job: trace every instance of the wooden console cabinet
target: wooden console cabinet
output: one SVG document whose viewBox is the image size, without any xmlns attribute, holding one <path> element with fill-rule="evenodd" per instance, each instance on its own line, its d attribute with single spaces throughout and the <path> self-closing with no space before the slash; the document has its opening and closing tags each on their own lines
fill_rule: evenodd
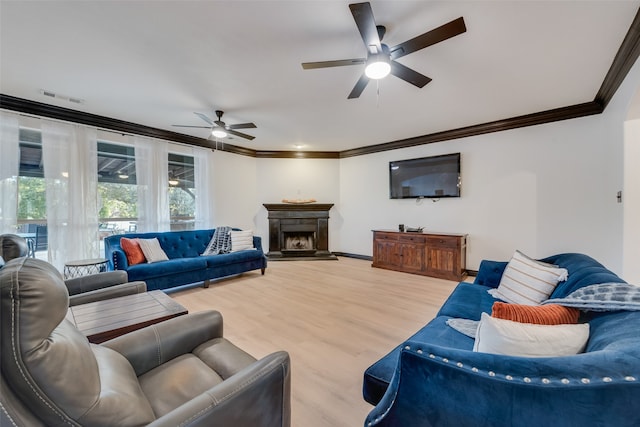
<svg viewBox="0 0 640 427">
<path fill-rule="evenodd" d="M 428 232 L 417 233 L 411 232 L 402 232 L 387 230 L 373 230 L 373 267 L 381 268 L 457 281 L 463 280 L 466 276 L 466 234 L 451 234 Z"/>
</svg>

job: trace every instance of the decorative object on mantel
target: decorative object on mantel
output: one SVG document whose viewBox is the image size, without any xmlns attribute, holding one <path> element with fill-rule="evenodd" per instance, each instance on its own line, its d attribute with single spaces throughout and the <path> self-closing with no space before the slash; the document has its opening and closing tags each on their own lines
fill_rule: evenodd
<svg viewBox="0 0 640 427">
<path fill-rule="evenodd" d="M 308 198 L 310 199 L 282 199 L 282 203 L 293 204 L 302 204 L 313 203 L 317 202 L 317 200 L 312 198 Z"/>
</svg>

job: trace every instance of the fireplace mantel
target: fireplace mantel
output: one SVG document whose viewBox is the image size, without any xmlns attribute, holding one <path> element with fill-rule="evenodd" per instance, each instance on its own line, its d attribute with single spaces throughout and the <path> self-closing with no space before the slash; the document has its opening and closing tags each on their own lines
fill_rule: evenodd
<svg viewBox="0 0 640 427">
<path fill-rule="evenodd" d="M 334 260 L 338 258 L 329 251 L 328 238 L 329 211 L 334 204 L 312 203 L 298 204 L 278 203 L 276 204 L 262 204 L 268 210 L 269 232 L 269 251 L 266 256 L 271 260 L 288 260 L 329 259 Z"/>
</svg>

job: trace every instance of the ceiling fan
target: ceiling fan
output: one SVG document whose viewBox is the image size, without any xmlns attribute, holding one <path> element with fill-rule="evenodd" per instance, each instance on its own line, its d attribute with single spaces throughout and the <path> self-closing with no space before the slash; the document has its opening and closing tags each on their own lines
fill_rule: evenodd
<svg viewBox="0 0 640 427">
<path fill-rule="evenodd" d="M 240 129 L 257 128 L 254 123 L 245 123 L 228 125 L 224 122 L 221 119 L 224 112 L 220 110 L 216 110 L 215 113 L 218 119 L 214 121 L 204 114 L 196 112 L 193 113 L 195 114 L 211 126 L 200 126 L 178 125 L 173 125 L 174 127 L 197 128 L 209 129 L 214 137 L 221 138 L 226 138 L 229 134 L 249 140 L 253 140 L 255 137 L 238 131 L 235 129 Z"/>
<path fill-rule="evenodd" d="M 381 42 L 386 31 L 385 26 L 376 26 L 371 7 L 369 2 L 348 5 L 367 50 L 367 58 L 359 58 L 340 60 L 302 63 L 303 69 L 311 69 L 363 64 L 367 64 L 364 72 L 349 95 L 348 99 L 358 98 L 365 88 L 370 79 L 379 79 L 384 77 L 389 73 L 403 80 L 420 88 L 424 87 L 431 79 L 399 63 L 396 59 L 466 32 L 466 28 L 463 17 L 461 17 L 425 33 L 390 48 Z"/>
</svg>

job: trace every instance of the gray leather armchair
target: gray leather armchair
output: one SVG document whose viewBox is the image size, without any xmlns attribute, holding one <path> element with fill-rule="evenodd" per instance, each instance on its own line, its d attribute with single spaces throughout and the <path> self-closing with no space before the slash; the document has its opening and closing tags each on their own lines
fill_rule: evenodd
<svg viewBox="0 0 640 427">
<path fill-rule="evenodd" d="M 69 302 L 71 306 L 128 295 L 146 292 L 147 289 L 145 281 L 139 281 L 129 282 L 126 271 L 111 271 L 70 279 L 64 281 L 70 295 Z M 16 258 L 28 256 L 28 247 L 25 239 L 15 234 L 4 234 L 0 236 L 0 258 L 5 262 Z M 0 260 L 0 269 L 4 263 Z"/>
<path fill-rule="evenodd" d="M 104 272 L 76 278 L 63 280 L 69 292 L 69 305 L 72 306 L 107 299 L 128 295 L 146 292 L 147 289 L 145 281 L 137 281 L 129 282 L 127 272 L 125 271 L 113 271 L 109 272 Z"/>
<path fill-rule="evenodd" d="M 265 427 L 290 426 L 290 362 L 287 352 L 277 352 L 257 360 L 224 338 L 222 318 L 218 312 L 208 311 L 178 317 L 122 336 L 100 345 L 91 344 L 65 317 L 68 307 L 67 289 L 54 267 L 44 261 L 23 257 L 8 262 L 0 271 L 0 360 L 2 377 L 0 383 L 0 425 L 15 426 L 204 426 Z"/>
</svg>

